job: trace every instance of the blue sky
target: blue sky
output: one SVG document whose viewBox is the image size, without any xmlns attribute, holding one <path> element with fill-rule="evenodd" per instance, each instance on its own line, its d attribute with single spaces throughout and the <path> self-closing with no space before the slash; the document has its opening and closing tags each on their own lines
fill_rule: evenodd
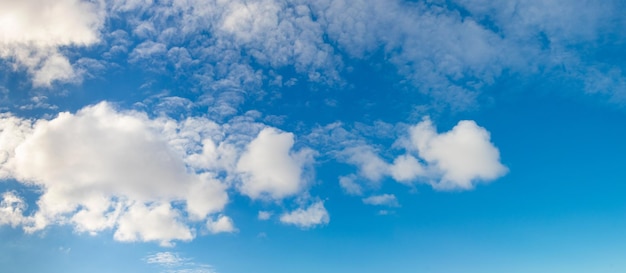
<svg viewBox="0 0 626 273">
<path fill-rule="evenodd" d="M 307 272 L 408 272 L 442 273 L 539 272 L 626 272 L 626 189 L 624 169 L 626 101 L 624 4 L 619 1 L 485 1 L 481 0 L 419 1 L 331 1 L 69 0 L 0 1 L 0 265 L 5 272 L 154 272 L 180 273 Z"/>
</svg>

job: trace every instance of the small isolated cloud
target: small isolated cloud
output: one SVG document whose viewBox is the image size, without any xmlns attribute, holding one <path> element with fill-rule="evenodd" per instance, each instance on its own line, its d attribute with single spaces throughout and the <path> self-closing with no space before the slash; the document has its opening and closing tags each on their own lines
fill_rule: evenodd
<svg viewBox="0 0 626 273">
<path fill-rule="evenodd" d="M 398 207 L 400 206 L 398 201 L 395 195 L 391 194 L 384 194 L 380 195 L 376 195 L 365 198 L 362 199 L 363 203 L 371 205 L 379 206 Z"/>
<path fill-rule="evenodd" d="M 299 208 L 291 212 L 281 215 L 280 220 L 283 223 L 297 226 L 303 229 L 311 228 L 316 226 L 328 224 L 330 218 L 328 213 L 322 201 L 319 201 L 306 208 Z"/>
<path fill-rule="evenodd" d="M 146 263 L 160 267 L 163 270 L 160 272 L 171 273 L 214 273 L 216 272 L 212 266 L 205 264 L 193 262 L 193 260 L 189 258 L 182 257 L 179 253 L 171 252 L 159 252 L 147 256 L 143 259 Z"/>
<path fill-rule="evenodd" d="M 222 233 L 232 233 L 237 231 L 231 218 L 227 216 L 223 215 L 221 215 L 214 220 L 212 219 L 207 220 L 206 225 L 208 231 L 213 234 Z"/>
<path fill-rule="evenodd" d="M 271 217 L 272 216 L 272 212 L 266 211 L 259 211 L 258 215 L 258 219 L 261 220 L 269 220 Z"/>
</svg>

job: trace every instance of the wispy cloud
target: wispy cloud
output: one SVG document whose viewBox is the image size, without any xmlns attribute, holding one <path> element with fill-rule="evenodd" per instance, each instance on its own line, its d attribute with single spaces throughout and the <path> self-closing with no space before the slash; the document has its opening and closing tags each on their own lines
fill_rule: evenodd
<svg viewBox="0 0 626 273">
<path fill-rule="evenodd" d="M 280 216 L 280 221 L 283 223 L 297 226 L 303 229 L 308 229 L 320 225 L 325 225 L 330 221 L 330 217 L 322 201 L 318 201 L 305 208 L 299 208 L 293 211 L 285 213 Z"/>
<path fill-rule="evenodd" d="M 379 206 L 398 207 L 400 206 L 397 199 L 395 195 L 391 194 L 384 194 L 380 195 L 375 195 L 365 198 L 362 199 L 363 203 L 371 205 Z"/>
<path fill-rule="evenodd" d="M 145 261 L 149 264 L 154 264 L 164 266 L 179 266 L 188 261 L 189 261 L 189 259 L 185 259 L 181 257 L 178 253 L 168 252 L 159 252 L 154 254 L 146 256 Z"/>
<path fill-rule="evenodd" d="M 205 264 L 197 263 L 193 262 L 193 259 L 187 258 L 183 258 L 179 253 L 171 252 L 157 252 L 159 253 L 152 254 L 145 257 L 144 260 L 146 263 L 158 266 L 162 270 L 159 272 L 170 273 L 217 273 L 212 266 Z"/>
</svg>

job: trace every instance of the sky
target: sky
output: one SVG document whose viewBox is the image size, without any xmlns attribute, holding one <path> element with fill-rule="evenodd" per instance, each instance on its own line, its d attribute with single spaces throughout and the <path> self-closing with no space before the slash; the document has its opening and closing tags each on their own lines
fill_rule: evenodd
<svg viewBox="0 0 626 273">
<path fill-rule="evenodd" d="M 481 0 L 347 1 L 265 0 L 0 0 L 0 267 L 2 272 L 155 272 L 170 273 L 393 272 L 456 273 L 547 272 L 626 272 L 626 170 L 625 166 L 626 108 L 626 6 L 623 1 L 557 0 L 493 1 Z"/>
</svg>

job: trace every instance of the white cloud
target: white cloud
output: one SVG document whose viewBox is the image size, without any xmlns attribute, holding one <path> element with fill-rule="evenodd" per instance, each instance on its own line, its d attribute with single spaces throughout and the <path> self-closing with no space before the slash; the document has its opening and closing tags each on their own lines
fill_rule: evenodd
<svg viewBox="0 0 626 273">
<path fill-rule="evenodd" d="M 280 220 L 282 223 L 294 225 L 299 227 L 305 229 L 311 228 L 316 226 L 328 224 L 330 218 L 328 213 L 322 201 L 319 201 L 306 208 L 299 208 L 291 212 L 281 215 Z"/>
<path fill-rule="evenodd" d="M 34 0 L 16 1 L 6 1 L 0 1 L 0 57 L 12 59 L 18 67 L 25 67 L 32 76 L 34 86 L 49 86 L 55 81 L 73 81 L 80 77 L 79 72 L 74 70 L 67 57 L 61 54 L 60 48 L 68 46 L 89 46 L 98 42 L 105 15 L 104 2 L 98 1 L 65 0 L 57 1 Z"/>
<path fill-rule="evenodd" d="M 254 199 L 261 198 L 266 198 L 280 199 L 300 193 L 304 189 L 308 182 L 304 170 L 312 163 L 313 159 L 314 151 L 307 149 L 302 149 L 297 152 L 292 152 L 294 141 L 293 134 L 289 133 L 280 132 L 272 128 L 265 128 L 258 135 L 247 147 L 245 152 L 241 157 L 237 165 L 237 169 L 241 174 L 241 183 L 238 188 L 244 194 Z"/>
<path fill-rule="evenodd" d="M 502 176 L 509 170 L 501 164 L 499 151 L 490 141 L 490 135 L 487 130 L 479 126 L 473 121 L 464 120 L 459 122 L 453 129 L 438 135 L 429 118 L 410 128 L 410 135 L 413 146 L 417 151 L 420 157 L 428 163 L 430 168 L 433 168 L 440 173 L 441 177 L 440 181 L 432 183 L 435 188 L 442 189 L 452 189 L 456 188 L 471 189 L 476 181 L 490 181 Z"/>
<path fill-rule="evenodd" d="M 408 128 L 408 134 L 396 142 L 394 148 L 403 147 L 406 153 L 396 157 L 390 165 L 376 153 L 372 146 L 362 143 L 349 143 L 339 158 L 359 168 L 359 176 L 372 181 L 378 181 L 385 177 L 390 177 L 399 182 L 412 185 L 415 181 L 428 183 L 438 190 L 469 189 L 473 188 L 476 183 L 492 181 L 506 174 L 508 169 L 500 163 L 500 157 L 499 150 L 491 143 L 489 132 L 472 121 L 461 121 L 450 131 L 438 134 L 429 118 Z M 355 178 L 354 176 L 340 177 L 340 184 L 349 193 L 353 192 L 358 194 L 358 190 L 352 182 Z"/>
<path fill-rule="evenodd" d="M 391 194 L 384 194 L 380 195 L 375 195 L 365 198 L 362 199 L 363 203 L 371 205 L 379 206 L 398 207 L 399 205 L 398 201 L 395 195 Z"/>
<path fill-rule="evenodd" d="M 213 234 L 222 233 L 232 233 L 237 231 L 231 218 L 227 216 L 223 215 L 220 215 L 216 220 L 208 219 L 206 223 L 206 226 L 209 232 Z"/>
<path fill-rule="evenodd" d="M 259 211 L 258 213 L 258 217 L 256 217 L 260 220 L 269 220 L 271 218 L 272 214 L 272 212 L 268 211 Z"/>
</svg>

